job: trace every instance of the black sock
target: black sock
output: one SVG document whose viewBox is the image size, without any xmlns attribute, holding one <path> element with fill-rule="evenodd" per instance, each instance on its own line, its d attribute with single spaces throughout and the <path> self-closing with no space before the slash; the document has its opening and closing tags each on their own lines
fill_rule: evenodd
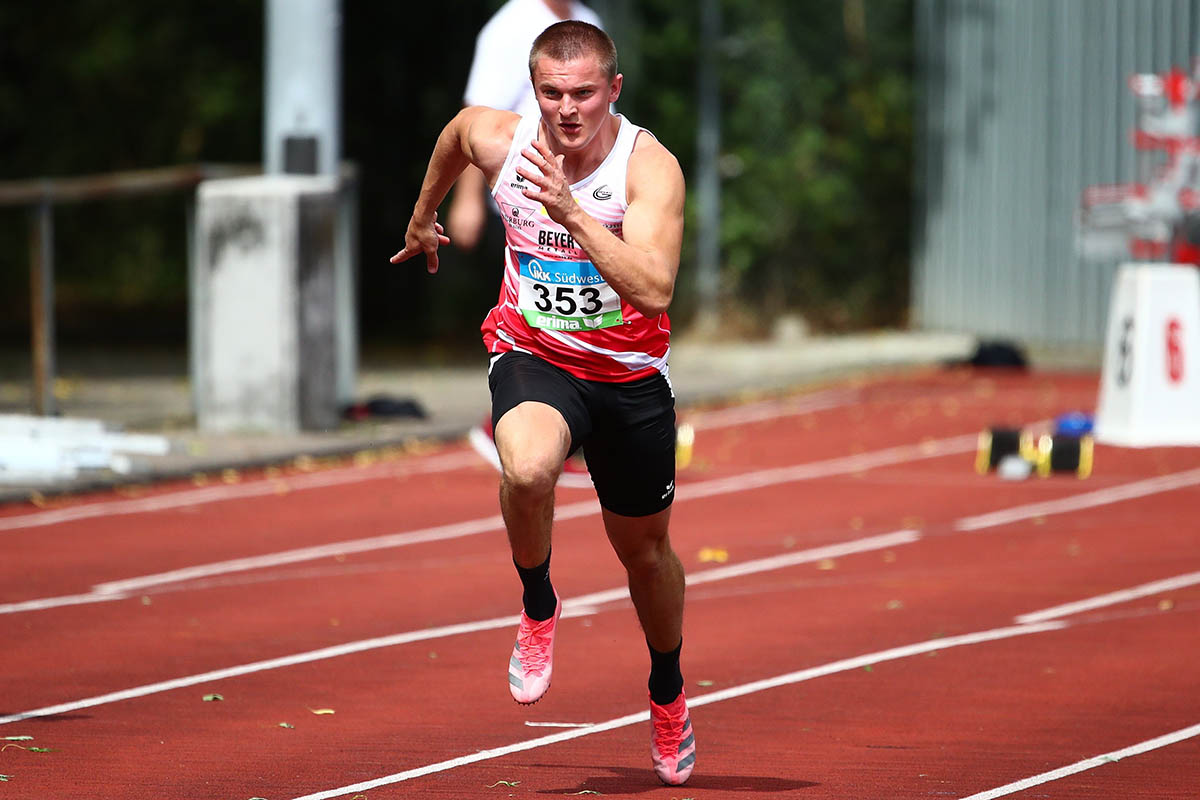
<svg viewBox="0 0 1200 800">
<path fill-rule="evenodd" d="M 543 621 L 553 616 L 557 603 L 553 587 L 549 577 L 549 569 L 550 557 L 548 553 L 546 560 L 541 564 L 532 568 L 524 568 L 514 562 L 523 586 L 523 604 L 526 615 L 536 621 Z"/>
<path fill-rule="evenodd" d="M 680 668 L 680 660 L 682 640 L 679 645 L 672 651 L 664 653 L 657 651 L 647 643 L 651 659 L 651 669 L 648 684 L 651 700 L 658 705 L 667 705 L 675 701 L 683 690 L 683 679 Z"/>
</svg>

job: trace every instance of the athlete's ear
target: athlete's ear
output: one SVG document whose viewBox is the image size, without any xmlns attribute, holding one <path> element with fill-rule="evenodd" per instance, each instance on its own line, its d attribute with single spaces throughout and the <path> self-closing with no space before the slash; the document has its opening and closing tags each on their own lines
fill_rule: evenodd
<svg viewBox="0 0 1200 800">
<path fill-rule="evenodd" d="M 619 73 L 613 78 L 610 88 L 609 104 L 615 103 L 619 96 L 620 95 L 623 82 L 623 75 Z"/>
</svg>

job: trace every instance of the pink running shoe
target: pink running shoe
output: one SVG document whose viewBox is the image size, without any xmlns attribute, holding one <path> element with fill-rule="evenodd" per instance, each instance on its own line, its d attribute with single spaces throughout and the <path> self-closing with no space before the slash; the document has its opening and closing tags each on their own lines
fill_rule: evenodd
<svg viewBox="0 0 1200 800">
<path fill-rule="evenodd" d="M 551 681 L 553 662 L 554 640 L 557 622 L 562 610 L 562 604 L 556 593 L 556 608 L 552 617 L 544 621 L 533 621 L 522 611 L 516 639 L 510 659 L 508 678 L 512 696 L 519 704 L 534 704 L 545 694 Z"/>
<path fill-rule="evenodd" d="M 683 692 L 673 703 L 661 706 L 650 700 L 651 732 L 651 755 L 656 774 L 666 785 L 681 785 L 687 781 L 693 770 L 695 759 L 695 739 L 685 699 Z"/>
</svg>

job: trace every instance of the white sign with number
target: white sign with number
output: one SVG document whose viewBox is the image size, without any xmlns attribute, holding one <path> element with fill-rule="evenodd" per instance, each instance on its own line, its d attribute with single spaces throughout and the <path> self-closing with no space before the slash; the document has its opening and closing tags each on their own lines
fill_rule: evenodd
<svg viewBox="0 0 1200 800">
<path fill-rule="evenodd" d="M 1095 428 L 1099 442 L 1131 447 L 1200 445 L 1200 269 L 1192 265 L 1126 264 L 1121 267 L 1113 288 Z"/>
<path fill-rule="evenodd" d="M 527 322 L 531 327 L 564 331 L 586 331 L 616 326 L 623 323 L 620 298 L 589 261 L 565 261 L 542 259 L 527 253 L 517 252 L 520 267 L 518 305 Z"/>
</svg>

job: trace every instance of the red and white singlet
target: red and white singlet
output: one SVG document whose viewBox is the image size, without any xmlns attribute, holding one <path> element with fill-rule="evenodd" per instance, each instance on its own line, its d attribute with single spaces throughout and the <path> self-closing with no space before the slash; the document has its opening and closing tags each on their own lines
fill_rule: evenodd
<svg viewBox="0 0 1200 800">
<path fill-rule="evenodd" d="M 487 315 L 481 327 L 486 348 L 492 353 L 515 351 L 531 353 L 583 379 L 610 382 L 627 382 L 658 372 L 667 375 L 670 323 L 666 313 L 647 319 L 615 293 L 565 228 L 551 220 L 544 208 L 520 191 L 529 184 L 515 172 L 517 164 L 537 171 L 520 153 L 537 135 L 541 115 L 523 116 L 492 191 L 506 228 L 505 269 L 497 305 Z M 626 171 L 636 138 L 643 129 L 622 118 L 613 148 L 597 170 L 569 187 L 582 209 L 619 238 L 626 209 Z"/>
</svg>

